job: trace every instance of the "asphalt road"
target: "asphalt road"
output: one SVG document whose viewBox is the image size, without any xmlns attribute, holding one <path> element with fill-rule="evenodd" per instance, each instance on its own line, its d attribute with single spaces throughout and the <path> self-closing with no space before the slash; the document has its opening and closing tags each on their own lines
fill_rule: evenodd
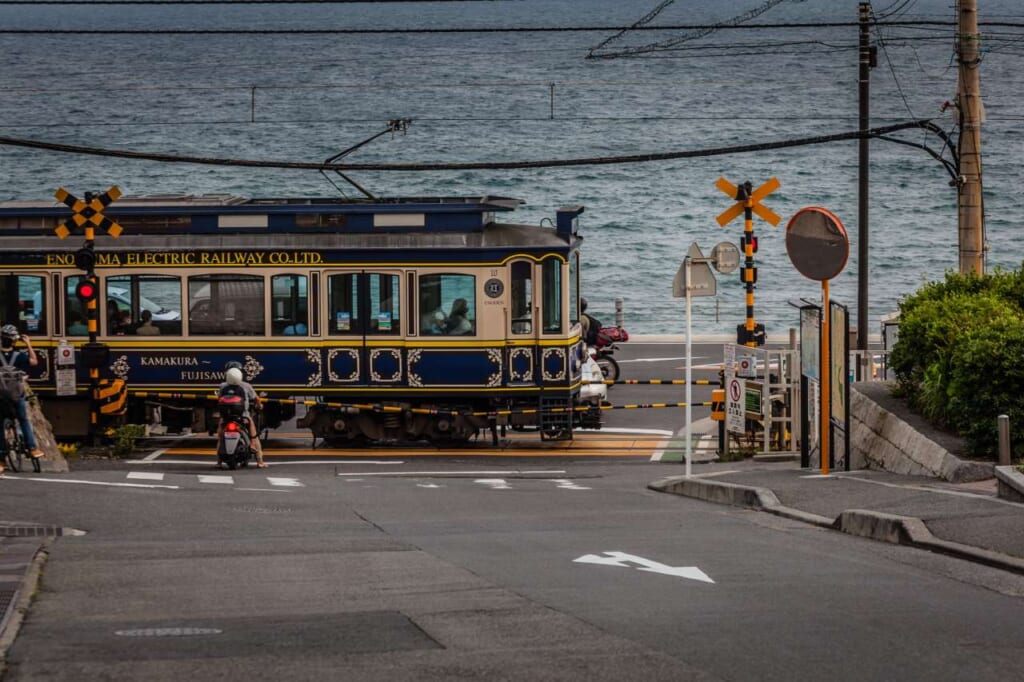
<svg viewBox="0 0 1024 682">
<path fill-rule="evenodd" d="M 53 541 L 33 606 L 8 657 L 6 680 L 157 679 L 288 679 L 744 680 L 1013 679 L 1024 667 L 1020 622 L 1024 578 L 945 557 L 847 536 L 781 518 L 649 491 L 648 481 L 680 473 L 680 466 L 639 457 L 548 456 L 543 458 L 455 454 L 424 458 L 376 457 L 327 458 L 306 464 L 281 458 L 267 470 L 215 471 L 210 462 L 74 463 L 71 474 L 9 477 L 2 484 L 5 519 L 77 528 L 87 533 Z M 725 463 L 698 467 L 701 476 L 729 470 Z"/>
</svg>

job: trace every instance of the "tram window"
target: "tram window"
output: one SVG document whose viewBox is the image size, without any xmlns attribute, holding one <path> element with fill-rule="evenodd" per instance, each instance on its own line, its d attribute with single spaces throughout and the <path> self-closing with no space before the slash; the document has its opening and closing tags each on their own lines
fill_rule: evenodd
<svg viewBox="0 0 1024 682">
<path fill-rule="evenodd" d="M 308 300 L 307 277 L 303 275 L 274 275 L 271 280 L 272 300 L 271 298 L 272 330 L 272 335 L 307 335 L 309 331 L 308 326 Z"/>
<path fill-rule="evenodd" d="M 419 287 L 420 333 L 424 335 L 472 335 L 476 333 L 476 306 L 475 301 L 476 277 L 472 275 L 456 274 L 426 274 L 419 277 Z"/>
<path fill-rule="evenodd" d="M 401 331 L 401 312 L 400 297 L 401 293 L 399 276 L 391 274 L 369 273 L 368 277 L 369 309 L 370 316 L 368 334 L 379 335 L 399 335 Z"/>
<path fill-rule="evenodd" d="M 20 332 L 30 335 L 47 333 L 47 318 L 45 309 L 45 277 L 28 275 L 8 275 L 0 277 L 0 303 L 2 307 L 2 324 L 14 324 Z"/>
<path fill-rule="evenodd" d="M 532 334 L 532 312 L 533 300 L 532 271 L 533 267 L 531 263 L 526 261 L 516 261 L 511 264 L 511 291 L 510 298 L 512 325 L 511 330 L 513 334 Z"/>
<path fill-rule="evenodd" d="M 263 277 L 229 274 L 217 274 L 190 277 L 188 281 L 189 301 L 189 335 L 261 335 L 265 333 L 264 282 Z"/>
<path fill-rule="evenodd" d="M 144 275 L 120 275 L 106 278 L 106 334 L 181 335 L 181 283 L 179 277 Z M 71 278 L 67 278 L 66 300 L 74 299 L 74 289 L 71 283 Z M 148 311 L 149 324 L 143 318 L 143 311 Z M 82 307 L 79 303 L 74 307 L 76 311 Z M 67 323 L 70 330 L 71 315 Z M 88 318 L 82 314 L 83 323 Z"/>
<path fill-rule="evenodd" d="M 543 327 L 544 333 L 562 333 L 562 276 L 561 261 L 556 258 L 547 258 L 542 265 Z"/>
<path fill-rule="evenodd" d="M 364 331 L 363 324 L 359 311 L 358 301 L 359 291 L 359 273 L 348 273 L 328 276 L 328 322 L 330 335 L 362 335 Z"/>
<path fill-rule="evenodd" d="M 88 334 L 88 312 L 76 295 L 76 290 L 80 282 L 84 279 L 84 275 L 76 275 L 65 278 L 64 308 L 65 322 L 65 335 L 70 336 L 83 336 Z"/>
</svg>

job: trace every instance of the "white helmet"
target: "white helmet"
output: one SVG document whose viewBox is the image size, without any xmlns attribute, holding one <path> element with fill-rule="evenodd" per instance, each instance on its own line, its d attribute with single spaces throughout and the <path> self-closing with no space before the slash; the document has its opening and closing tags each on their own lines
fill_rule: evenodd
<svg viewBox="0 0 1024 682">
<path fill-rule="evenodd" d="M 227 383 L 236 386 L 241 384 L 243 380 L 243 374 L 241 369 L 233 367 L 226 370 L 225 374 Z"/>
</svg>

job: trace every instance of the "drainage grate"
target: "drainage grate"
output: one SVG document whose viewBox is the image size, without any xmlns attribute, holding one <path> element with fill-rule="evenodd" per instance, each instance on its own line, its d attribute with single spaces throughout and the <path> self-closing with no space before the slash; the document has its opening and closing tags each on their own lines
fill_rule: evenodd
<svg viewBox="0 0 1024 682">
<path fill-rule="evenodd" d="M 180 637 L 210 635 L 221 634 L 222 630 L 214 628 L 188 627 L 166 627 L 162 628 L 147 628 L 123 630 L 115 631 L 114 635 L 129 637 Z"/>
<path fill-rule="evenodd" d="M 0 621 L 3 615 L 12 604 L 17 594 L 17 590 L 12 588 L 4 588 L 0 590 Z"/>
<path fill-rule="evenodd" d="M 290 508 L 282 507 L 269 507 L 247 506 L 243 506 L 241 507 L 234 507 L 233 510 L 245 513 L 271 514 L 288 513 L 292 511 Z"/>
<path fill-rule="evenodd" d="M 58 526 L 36 525 L 0 525 L 0 537 L 21 537 L 62 536 L 64 533 L 64 529 Z"/>
</svg>

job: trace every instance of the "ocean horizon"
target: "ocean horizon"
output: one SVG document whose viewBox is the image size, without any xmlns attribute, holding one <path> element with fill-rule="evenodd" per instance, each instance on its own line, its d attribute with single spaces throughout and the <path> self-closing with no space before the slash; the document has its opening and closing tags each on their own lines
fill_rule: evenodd
<svg viewBox="0 0 1024 682">
<path fill-rule="evenodd" d="M 492 2 L 136 5 L 0 6 L 3 30 L 132 29 L 155 31 L 141 34 L 0 33 L 5 69 L 0 75 L 0 136 L 108 149 L 238 159 L 320 162 L 382 131 L 390 119 L 412 119 L 406 134 L 386 134 L 344 159 L 356 163 L 434 163 L 534 161 L 650 154 L 750 145 L 857 130 L 857 26 L 792 27 L 791 23 L 856 23 L 857 1 L 808 0 L 780 2 L 745 24 L 774 24 L 777 28 L 626 31 L 600 50 L 629 53 L 605 60 L 585 57 L 616 31 L 296 34 L 166 33 L 167 29 L 401 29 L 632 26 L 659 3 L 609 0 L 521 0 Z M 714 219 L 733 204 L 714 184 L 720 177 L 757 186 L 775 176 L 782 186 L 763 202 L 783 220 L 777 228 L 757 219 L 755 320 L 766 325 L 769 342 L 783 343 L 800 320 L 796 304 L 820 299 L 820 285 L 797 274 L 785 251 L 784 232 L 787 219 L 804 206 L 824 206 L 841 218 L 851 238 L 847 268 L 831 284 L 831 299 L 849 306 L 851 328 L 856 328 L 858 252 L 857 141 L 846 142 L 645 163 L 506 170 L 351 173 L 352 178 L 378 196 L 509 196 L 527 202 L 507 220 L 537 224 L 565 205 L 583 204 L 582 290 L 597 318 L 612 323 L 615 298 L 623 299 L 626 328 L 635 335 L 681 335 L 685 329 L 685 301 L 672 297 L 672 280 L 692 242 L 707 255 L 718 242 L 740 243 L 742 217 L 722 229 Z M 869 334 L 878 335 L 881 317 L 896 310 L 900 299 L 958 267 L 956 194 L 944 167 L 923 149 L 878 139 L 871 141 L 869 245 Z M 314 171 L 190 165 L 69 154 L 1 145 L 2 199 L 48 199 L 59 186 L 77 194 L 118 185 L 125 194 L 233 193 L 245 196 L 360 196 L 352 186 Z M 1017 0 L 993 0 L 979 7 L 979 20 L 1007 24 L 982 29 L 981 85 L 985 111 L 982 138 L 988 270 L 1020 268 L 1024 254 L 1018 235 L 1024 214 L 1017 197 L 1024 140 L 1024 14 Z M 880 126 L 927 118 L 952 133 L 957 79 L 952 6 L 938 0 L 877 3 L 878 64 L 871 74 L 871 125 Z M 694 299 L 694 336 L 732 336 L 745 319 L 745 291 L 738 272 L 717 277 L 718 296 Z M 716 25 L 766 5 L 761 1 L 673 2 L 651 20 L 650 26 Z M 917 129 L 892 135 L 951 158 L 940 137 Z"/>
</svg>

